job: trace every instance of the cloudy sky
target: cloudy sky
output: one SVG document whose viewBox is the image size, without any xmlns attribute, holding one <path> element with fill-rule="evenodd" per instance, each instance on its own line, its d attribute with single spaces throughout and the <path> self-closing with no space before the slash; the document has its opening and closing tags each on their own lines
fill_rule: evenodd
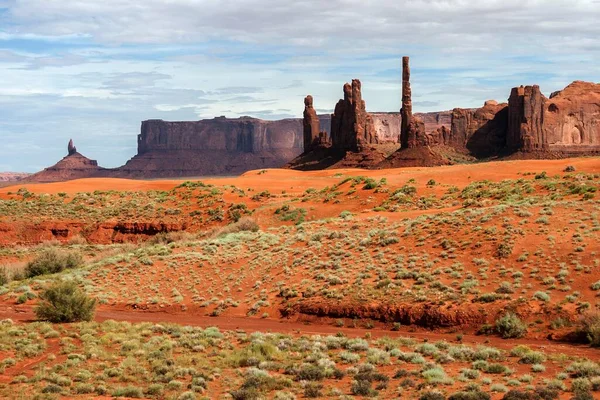
<svg viewBox="0 0 600 400">
<path fill-rule="evenodd" d="M 506 100 L 512 86 L 538 83 L 547 95 L 576 79 L 600 82 L 600 0 L 142 0 L 0 0 L 0 171 L 36 171 L 55 162 L 65 155 L 68 138 L 73 138 L 80 152 L 108 167 L 118 166 L 134 155 L 141 119 L 194 120 L 219 116 L 235 117 L 247 115 L 268 119 L 301 117 L 304 95 L 313 94 L 318 111 L 330 112 L 341 93 L 342 83 L 360 77 L 369 111 L 397 111 L 400 107 L 400 56 L 411 55 L 414 110 L 429 111 L 478 106 L 488 99 Z"/>
</svg>

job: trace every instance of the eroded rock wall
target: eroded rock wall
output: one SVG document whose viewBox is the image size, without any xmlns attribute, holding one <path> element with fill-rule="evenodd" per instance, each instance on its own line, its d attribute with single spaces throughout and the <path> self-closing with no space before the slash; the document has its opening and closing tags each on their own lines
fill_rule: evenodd
<svg viewBox="0 0 600 400">
<path fill-rule="evenodd" d="M 543 117 L 544 137 L 547 149 L 551 151 L 580 152 L 600 152 L 600 84 L 577 81 L 571 84 L 561 91 L 554 94 L 545 104 Z"/>
<path fill-rule="evenodd" d="M 189 122 L 169 122 L 161 120 L 150 120 L 142 122 L 141 133 L 138 137 L 138 155 L 153 151 L 199 150 L 256 153 L 267 151 L 288 150 L 301 152 L 303 148 L 303 132 L 302 119 L 287 119 L 276 121 L 267 121 L 246 117 L 231 119 L 221 117 L 213 119 Z"/>
</svg>

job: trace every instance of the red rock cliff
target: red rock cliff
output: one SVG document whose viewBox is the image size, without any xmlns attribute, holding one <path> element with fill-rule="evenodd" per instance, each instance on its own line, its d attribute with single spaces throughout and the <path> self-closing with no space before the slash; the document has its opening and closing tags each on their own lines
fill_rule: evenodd
<svg viewBox="0 0 600 400">
<path fill-rule="evenodd" d="M 547 149 L 551 151 L 582 152 L 595 152 L 600 151 L 600 84 L 579 81 L 575 81 L 563 90 L 554 94 L 545 102 L 543 122 L 544 130 L 544 138 Z"/>
</svg>

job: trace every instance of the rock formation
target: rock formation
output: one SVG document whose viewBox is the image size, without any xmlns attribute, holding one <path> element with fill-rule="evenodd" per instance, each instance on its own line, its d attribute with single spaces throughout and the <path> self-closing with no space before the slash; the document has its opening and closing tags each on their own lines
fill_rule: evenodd
<svg viewBox="0 0 600 400">
<path fill-rule="evenodd" d="M 361 90 L 361 82 L 356 79 L 344 85 L 344 97 L 337 103 L 333 115 L 317 116 L 311 95 L 305 98 L 304 118 L 267 121 L 246 117 L 235 119 L 219 118 L 190 122 L 144 121 L 138 139 L 138 154 L 121 167 L 109 170 L 98 167 L 97 163 L 79 154 L 71 139 L 68 146 L 69 155 L 54 166 L 30 177 L 28 181 L 51 181 L 98 176 L 139 178 L 182 177 L 238 174 L 253 169 L 285 167 L 301 169 L 346 168 L 371 168 L 444 165 L 461 159 L 468 160 L 493 156 L 528 157 L 557 157 L 600 153 L 600 84 L 577 81 L 546 98 L 537 85 L 513 88 L 507 105 L 488 100 L 482 108 L 419 114 L 413 114 L 409 58 L 402 57 L 402 107 L 400 113 L 367 113 Z"/>
<path fill-rule="evenodd" d="M 410 82 L 410 74 L 409 57 L 402 57 L 402 105 L 401 112 L 402 120 L 400 140 L 401 148 L 414 148 L 427 145 L 427 140 L 425 136 L 425 126 L 423 121 L 413 116 L 412 111 L 412 92 Z"/>
<path fill-rule="evenodd" d="M 538 85 L 513 88 L 509 99 L 508 114 L 508 129 L 506 137 L 506 145 L 509 149 L 520 150 L 527 152 L 542 150 L 547 149 L 547 144 L 544 133 L 544 116 L 545 104 L 547 99 L 541 92 Z"/>
<path fill-rule="evenodd" d="M 14 182 L 19 181 L 31 175 L 32 174 L 26 173 L 5 172 L 0 172 L 0 182 Z"/>
<path fill-rule="evenodd" d="M 409 128 L 412 118 L 412 92 L 410 84 L 410 74 L 409 57 L 402 57 L 402 101 L 401 114 L 402 118 L 401 133 L 401 147 L 405 148 L 409 147 Z"/>
<path fill-rule="evenodd" d="M 505 148 L 508 114 L 508 107 L 506 103 L 499 104 L 495 101 L 487 101 L 482 108 L 474 109 L 467 109 L 455 108 L 452 112 L 452 116 L 450 133 L 443 143 L 459 151 L 467 151 L 477 157 L 485 157 L 497 154 Z"/>
<path fill-rule="evenodd" d="M 318 138 L 320 130 L 319 117 L 318 119 L 317 113 L 313 106 L 313 97 L 309 95 L 304 99 L 305 107 L 303 117 L 304 150 L 305 152 L 311 150 Z"/>
<path fill-rule="evenodd" d="M 358 151 L 366 145 L 379 143 L 375 131 L 372 116 L 366 112 L 366 106 L 364 100 L 362 100 L 361 83 L 358 79 L 353 79 L 351 85 L 347 83 L 344 86 L 344 98 L 338 102 L 331 118 L 331 141 L 333 149 L 341 151 Z"/>
<path fill-rule="evenodd" d="M 554 94 L 545 104 L 543 118 L 544 134 L 543 138 L 547 150 L 571 153 L 586 152 L 600 152 L 600 84 L 579 81 L 575 81 L 563 90 Z"/>
<path fill-rule="evenodd" d="M 20 180 L 24 182 L 57 182 L 69 180 L 86 178 L 100 176 L 104 176 L 102 172 L 109 171 L 99 167 L 96 160 L 92 160 L 84 156 L 77 152 L 68 155 L 56 164 L 32 175 Z"/>
<path fill-rule="evenodd" d="M 376 138 L 376 144 L 399 144 L 401 124 L 401 116 L 399 112 L 379 112 L 377 113 L 369 113 L 373 122 L 373 126 Z M 321 134 L 325 134 L 329 139 L 331 130 L 331 114 L 325 114 L 323 115 L 318 115 L 320 123 L 320 128 Z"/>
<path fill-rule="evenodd" d="M 142 122 L 141 133 L 138 137 L 138 154 L 113 173 L 117 177 L 185 177 L 215 175 L 230 175 L 239 174 L 252 169 L 273 168 L 281 167 L 303 151 L 303 124 L 301 119 L 288 119 L 276 121 L 266 121 L 248 117 L 234 119 L 220 118 L 190 122 L 169 122 L 161 120 L 151 120 Z"/>
<path fill-rule="evenodd" d="M 304 151 L 305 152 L 311 151 L 315 147 L 328 145 L 328 135 L 326 131 L 321 131 L 319 118 L 313 106 L 313 97 L 309 95 L 304 99 L 305 107 L 303 118 Z"/>
<path fill-rule="evenodd" d="M 73 143 L 73 141 L 71 138 L 68 144 L 68 155 L 73 155 L 78 152 L 77 151 L 77 150 Z"/>
</svg>

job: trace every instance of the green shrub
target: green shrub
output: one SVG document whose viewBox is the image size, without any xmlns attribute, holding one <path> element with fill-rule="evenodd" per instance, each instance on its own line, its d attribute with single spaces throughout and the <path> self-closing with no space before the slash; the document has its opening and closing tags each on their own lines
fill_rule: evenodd
<svg viewBox="0 0 600 400">
<path fill-rule="evenodd" d="M 507 313 L 501 318 L 496 321 L 496 331 L 500 334 L 502 338 L 519 338 L 523 337 L 527 333 L 527 329 L 526 325 L 522 322 L 518 316 L 513 313 Z"/>
<path fill-rule="evenodd" d="M 47 249 L 34 259 L 29 262 L 26 266 L 25 271 L 26 276 L 30 278 L 41 275 L 59 273 L 66 269 L 77 268 L 83 264 L 83 260 L 80 254 L 76 253 L 64 253 L 54 249 Z"/>
<path fill-rule="evenodd" d="M 139 398 L 143 398 L 143 392 L 141 388 L 133 386 L 130 386 L 126 387 L 117 388 L 112 392 L 112 396 L 115 397 L 120 397 Z"/>
<path fill-rule="evenodd" d="M 63 323 L 79 321 L 89 321 L 93 319 L 96 303 L 95 299 L 91 299 L 72 282 L 62 281 L 54 284 L 46 290 L 40 296 L 40 302 L 35 310 L 38 319 L 45 320 L 56 323 Z"/>
<path fill-rule="evenodd" d="M 368 396 L 370 395 L 372 390 L 371 385 L 372 383 L 368 380 L 356 380 L 352 382 L 351 389 L 351 393 L 358 396 Z"/>
<path fill-rule="evenodd" d="M 2 286 L 7 284 L 11 281 L 10 280 L 7 269 L 3 266 L 0 266 L 0 286 Z"/>
<path fill-rule="evenodd" d="M 464 391 L 453 394 L 447 398 L 449 399 L 447 400 L 489 400 L 492 398 L 489 394 L 482 392 L 478 390 L 473 390 L 475 391 Z"/>
<path fill-rule="evenodd" d="M 520 359 L 520 363 L 527 364 L 540 364 L 546 361 L 546 357 L 543 353 L 534 351 L 530 351 L 522 355 Z"/>
<path fill-rule="evenodd" d="M 426 391 L 428 392 L 424 392 L 420 395 L 419 400 L 446 400 L 446 397 L 441 392 L 435 391 Z"/>
<path fill-rule="evenodd" d="M 307 398 L 318 398 L 322 396 L 321 389 L 322 391 L 323 385 L 318 383 L 313 382 L 309 382 L 305 385 L 304 390 L 304 396 Z"/>
</svg>

